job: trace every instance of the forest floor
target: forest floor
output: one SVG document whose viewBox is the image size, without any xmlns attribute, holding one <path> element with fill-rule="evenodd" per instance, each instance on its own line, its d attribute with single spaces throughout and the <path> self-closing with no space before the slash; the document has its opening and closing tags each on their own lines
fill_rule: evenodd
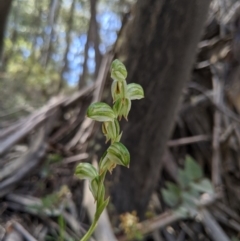
<svg viewBox="0 0 240 241">
<path fill-rule="evenodd" d="M 106 236 L 114 240 L 127 240 L 141 238 L 157 241 L 210 240 L 219 241 L 240 240 L 240 103 L 240 44 L 239 40 L 240 26 L 240 3 L 237 2 L 231 9 L 223 14 L 213 7 L 206 24 L 204 35 L 198 47 L 198 54 L 193 70 L 191 80 L 184 89 L 184 100 L 180 107 L 171 139 L 167 142 L 167 150 L 162 160 L 163 164 L 158 187 L 152 197 L 145 221 L 139 222 L 135 213 L 128 213 L 119 217 L 114 216 L 111 206 L 100 221 L 104 228 L 100 224 L 96 234 L 96 241 L 103 241 Z M 17 121 L 13 121 L 7 116 L 0 117 L 1 128 L 0 133 L 0 240 L 29 241 L 40 240 L 79 240 L 88 228 L 92 217 L 93 203 L 89 196 L 88 188 L 73 175 L 77 163 L 86 160 L 95 161 L 95 155 L 87 152 L 89 143 L 93 140 L 98 127 L 95 123 L 85 117 L 86 109 L 90 103 L 101 99 L 112 57 L 109 53 L 104 57 L 96 83 L 77 92 L 71 97 L 58 96 L 53 98 L 44 107 Z M 181 171 L 192 178 L 184 188 L 181 179 Z M 198 172 L 189 174 L 186 166 Z M 186 161 L 187 154 L 192 157 Z M 128 225 L 130 219 L 132 225 Z"/>
</svg>

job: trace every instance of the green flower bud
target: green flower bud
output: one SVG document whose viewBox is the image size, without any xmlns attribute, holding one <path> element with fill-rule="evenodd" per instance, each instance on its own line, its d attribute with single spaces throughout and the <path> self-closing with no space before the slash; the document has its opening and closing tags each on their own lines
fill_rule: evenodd
<svg viewBox="0 0 240 241">
<path fill-rule="evenodd" d="M 120 128 L 119 123 L 117 119 L 113 119 L 115 120 L 111 122 L 104 122 L 102 125 L 102 131 L 103 133 L 106 137 L 106 142 L 109 142 L 107 141 L 112 140 L 112 143 L 118 141 L 119 139 L 120 132 Z"/>
<path fill-rule="evenodd" d="M 95 200 L 97 200 L 98 191 L 99 181 L 99 176 L 97 171 L 95 167 L 92 165 L 88 163 L 80 163 L 76 168 L 75 173 L 77 177 L 81 179 L 85 179 L 89 180 L 90 184 L 89 183 L 89 188 L 93 195 Z"/>
<path fill-rule="evenodd" d="M 109 147 L 103 156 L 100 162 L 100 173 L 105 172 L 103 171 L 108 170 L 111 174 L 112 170 L 117 166 L 115 165 L 121 165 L 127 167 L 129 167 L 130 160 L 130 156 L 129 152 L 125 146 L 121 143 L 119 142 L 115 142 Z"/>
<path fill-rule="evenodd" d="M 134 100 L 139 99 L 137 100 L 144 98 L 144 93 L 143 89 L 139 84 L 131 83 L 132 84 L 128 84 L 127 87 L 127 93 L 128 97 L 130 100 Z"/>
<path fill-rule="evenodd" d="M 79 178 L 81 179 L 85 179 L 92 180 L 98 176 L 98 173 L 95 167 L 89 163 L 82 163 L 78 164 L 75 171 L 75 175 Z"/>
<path fill-rule="evenodd" d="M 111 87 L 111 91 L 113 100 L 114 103 L 117 99 L 122 98 L 126 98 L 127 96 L 127 85 L 125 80 L 121 81 L 122 80 L 114 80 Z"/>
<path fill-rule="evenodd" d="M 102 122 L 109 121 L 113 121 L 115 117 L 115 114 L 113 110 L 108 104 L 101 102 L 95 102 L 97 103 L 92 103 L 88 108 L 87 112 L 87 116 L 92 119 L 98 121 Z"/>
<path fill-rule="evenodd" d="M 119 117 L 119 120 L 121 120 L 122 116 L 127 120 L 128 115 L 131 108 L 131 100 L 129 98 L 125 98 L 123 99 L 118 99 L 114 104 L 113 109 L 115 113 L 115 115 Z"/>
<path fill-rule="evenodd" d="M 119 81 L 115 80 L 114 80 L 111 86 L 111 92 L 113 100 L 114 103 L 120 96 L 121 91 L 121 87 Z"/>
<path fill-rule="evenodd" d="M 126 147 L 121 143 L 119 142 L 114 142 L 107 150 L 107 151 L 109 158 L 110 159 L 117 164 L 122 165 L 126 167 L 128 167 L 130 162 L 130 154 Z"/>
<path fill-rule="evenodd" d="M 120 96 L 123 98 L 127 98 L 127 85 L 126 81 L 122 81 L 121 84 L 122 91 L 121 92 Z"/>
<path fill-rule="evenodd" d="M 114 111 L 116 116 L 119 116 L 121 112 L 123 104 L 123 100 L 121 99 L 119 99 L 114 103 L 113 108 Z"/>
<path fill-rule="evenodd" d="M 117 59 L 113 61 L 111 65 L 111 77 L 115 80 L 125 80 L 127 76 L 127 72 L 126 68 L 122 62 Z"/>
</svg>

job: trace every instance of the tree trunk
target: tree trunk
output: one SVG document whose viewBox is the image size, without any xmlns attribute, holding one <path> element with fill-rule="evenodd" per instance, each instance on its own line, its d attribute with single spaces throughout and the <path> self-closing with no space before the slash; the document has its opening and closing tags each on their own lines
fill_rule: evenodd
<svg viewBox="0 0 240 241">
<path fill-rule="evenodd" d="M 12 0 L 0 0 L 0 57 L 2 56 L 3 42 L 4 37 L 5 29 L 6 24 L 9 11 L 11 6 Z"/>
<path fill-rule="evenodd" d="M 54 35 L 55 29 L 55 27 L 54 26 L 57 21 L 58 16 L 60 8 L 59 9 L 60 5 L 59 0 L 51 0 L 50 5 L 50 9 L 48 15 L 48 27 L 50 28 L 50 32 L 46 37 L 45 42 L 46 40 L 45 48 L 42 55 L 43 56 L 42 61 L 43 66 L 47 66 L 52 53 L 52 40 Z"/>
<path fill-rule="evenodd" d="M 155 189 L 159 177 L 161 166 L 161 159 L 164 152 L 166 143 L 172 130 L 177 110 L 181 98 L 182 90 L 190 76 L 191 69 L 193 64 L 198 42 L 199 42 L 208 11 L 210 0 L 139 0 L 134 9 L 133 17 L 127 27 L 122 47 L 119 55 L 124 61 L 128 70 L 127 82 L 136 82 L 142 85 L 145 91 L 145 98 L 140 101 L 134 101 L 130 113 L 128 123 L 124 124 L 122 142 L 126 145 L 130 152 L 131 156 L 131 163 L 129 169 L 120 168 L 115 175 L 118 180 L 111 190 L 113 203 L 119 213 L 133 210 L 137 211 L 139 215 L 142 219 L 152 193 Z"/>
<path fill-rule="evenodd" d="M 91 17 L 89 21 L 89 26 L 87 35 L 87 39 L 84 52 L 84 56 L 83 71 L 79 78 L 79 89 L 83 88 L 86 84 L 88 72 L 87 61 L 88 63 L 88 52 L 90 47 L 92 46 L 94 47 L 95 55 L 95 65 L 96 63 L 94 77 L 96 79 L 98 75 L 98 72 L 100 67 L 102 56 L 99 49 L 100 38 L 99 33 L 99 28 L 97 20 L 97 0 L 90 0 L 90 7 Z"/>
<path fill-rule="evenodd" d="M 64 86 L 65 84 L 64 74 L 68 69 L 69 71 L 69 62 L 67 57 L 69 52 L 72 39 L 71 37 L 73 21 L 74 17 L 74 12 L 76 5 L 76 0 L 73 0 L 72 3 L 70 10 L 67 24 L 68 28 L 66 32 L 66 48 L 64 53 L 63 62 L 63 66 L 61 70 L 60 77 L 61 77 L 60 80 L 58 88 L 58 92 L 60 92 Z"/>
</svg>

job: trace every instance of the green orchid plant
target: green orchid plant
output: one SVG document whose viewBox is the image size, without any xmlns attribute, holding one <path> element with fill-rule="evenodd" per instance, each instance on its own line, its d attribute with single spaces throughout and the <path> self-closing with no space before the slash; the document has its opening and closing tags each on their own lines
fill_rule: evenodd
<svg viewBox="0 0 240 241">
<path fill-rule="evenodd" d="M 130 155 L 128 150 L 120 141 L 122 134 L 119 123 L 123 116 L 127 120 L 129 112 L 131 108 L 131 101 L 144 98 L 144 93 L 143 88 L 139 85 L 134 83 L 128 84 L 126 83 L 127 71 L 123 63 L 116 59 L 112 62 L 111 69 L 111 77 L 113 80 L 111 88 L 111 92 L 113 100 L 113 107 L 111 107 L 107 104 L 102 102 L 92 103 L 88 108 L 87 113 L 87 117 L 97 121 L 102 122 L 102 131 L 106 138 L 107 143 L 109 140 L 111 144 L 100 159 L 99 166 L 99 171 L 92 165 L 88 163 L 80 163 L 76 168 L 75 175 L 81 179 L 87 179 L 89 182 L 89 188 L 94 198 L 96 205 L 96 211 L 93 222 L 88 231 L 80 241 L 88 241 L 96 227 L 101 214 L 108 204 L 109 198 L 105 199 L 105 192 L 104 181 L 107 171 L 111 172 L 118 164 L 129 168 L 130 160 Z"/>
</svg>

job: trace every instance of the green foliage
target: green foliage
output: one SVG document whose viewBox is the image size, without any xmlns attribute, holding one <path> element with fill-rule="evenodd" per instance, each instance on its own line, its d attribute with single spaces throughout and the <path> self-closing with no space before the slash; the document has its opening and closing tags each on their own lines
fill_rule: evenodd
<svg viewBox="0 0 240 241">
<path fill-rule="evenodd" d="M 162 189 L 162 193 L 164 201 L 171 207 L 175 207 L 176 205 L 180 203 L 181 199 L 181 190 L 178 186 L 173 183 L 167 182 L 166 184 L 167 188 L 166 189 Z"/>
<path fill-rule="evenodd" d="M 34 212 L 36 212 L 42 215 L 51 215 L 55 216 L 56 215 L 58 216 L 61 212 L 61 211 L 66 205 L 67 200 L 68 202 L 68 196 L 70 192 L 68 187 L 65 185 L 64 184 L 58 192 L 56 192 L 52 193 L 43 197 L 39 203 L 33 205 L 29 205 L 28 208 L 30 210 Z"/>
<path fill-rule="evenodd" d="M 120 141 L 122 133 L 120 135 L 120 127 L 117 118 L 121 119 L 122 115 L 127 119 L 128 114 L 131 106 L 131 100 L 127 91 L 127 84 L 125 79 L 127 75 L 126 67 L 118 60 L 114 60 L 111 66 L 111 75 L 113 79 L 112 90 L 112 96 L 115 103 L 113 109 L 105 103 L 101 102 L 94 103 L 90 105 L 87 111 L 87 116 L 92 119 L 103 123 L 102 128 L 103 133 L 106 137 L 107 141 L 111 140 L 111 144 L 102 157 L 99 164 L 99 171 L 89 163 L 81 163 L 76 167 L 75 175 L 81 179 L 88 179 L 90 183 L 90 190 L 96 202 L 96 213 L 92 224 L 86 235 L 80 241 L 87 241 L 91 236 L 97 224 L 97 222 L 101 214 L 108 204 L 109 198 L 105 199 L 105 192 L 104 181 L 107 171 L 111 172 L 118 164 L 129 168 L 130 160 L 130 155 L 127 149 Z M 143 89 L 137 85 L 131 84 L 129 93 L 131 93 L 133 98 L 131 99 L 140 99 L 144 97 Z M 120 104 L 116 107 L 116 103 Z"/>
<path fill-rule="evenodd" d="M 211 183 L 209 179 L 208 179 L 203 176 L 203 172 L 199 164 L 191 157 L 187 155 L 185 162 L 184 169 L 180 169 L 178 172 L 178 184 L 167 182 L 165 188 L 161 190 L 162 195 L 165 202 L 167 204 L 174 209 L 177 214 L 183 217 L 195 215 L 198 202 L 202 193 L 214 194 L 214 190 Z"/>
<path fill-rule="evenodd" d="M 64 241 L 64 232 L 66 229 L 66 223 L 62 215 L 59 215 L 58 219 L 58 223 L 60 228 L 60 231 L 58 240 L 60 241 Z"/>
<path fill-rule="evenodd" d="M 45 208 L 49 209 L 50 207 L 50 209 L 59 204 L 60 202 L 59 197 L 57 193 L 52 193 L 54 194 L 50 194 L 45 197 L 44 197 L 41 199 L 42 203 L 42 208 L 46 209 Z"/>
<path fill-rule="evenodd" d="M 240 241 L 240 239 L 237 237 L 233 237 L 232 236 L 231 241 Z"/>
<path fill-rule="evenodd" d="M 62 156 L 58 154 L 54 153 L 53 154 L 49 154 L 47 160 L 49 164 L 60 162 L 62 161 Z"/>
<path fill-rule="evenodd" d="M 51 176 L 52 173 L 51 164 L 56 163 L 58 163 L 62 161 L 62 156 L 58 154 L 50 154 L 47 157 L 47 159 L 44 163 L 44 164 L 41 169 L 41 172 L 40 172 L 42 176 L 47 177 Z"/>
<path fill-rule="evenodd" d="M 192 157 L 188 156 L 186 157 L 185 166 L 185 173 L 187 177 L 190 181 L 195 181 L 201 178 L 202 178 L 203 175 L 202 170 L 198 163 L 195 161 L 194 161 Z"/>
<path fill-rule="evenodd" d="M 46 235 L 45 240 L 48 241 L 64 241 L 66 240 L 65 233 L 67 226 L 66 222 L 62 214 L 60 214 L 57 219 L 59 228 L 58 233 L 56 233 L 56 236 L 48 235 Z M 68 237 L 67 241 L 74 241 L 76 240 L 70 237 Z"/>
<path fill-rule="evenodd" d="M 184 170 L 179 170 L 179 177 L 178 175 L 179 182 L 182 188 L 186 188 L 189 184 L 190 182 L 199 180 L 199 179 L 203 177 L 203 174 L 201 168 L 198 163 L 195 162 L 192 158 L 193 157 L 187 156 L 185 162 L 185 166 Z"/>
</svg>

